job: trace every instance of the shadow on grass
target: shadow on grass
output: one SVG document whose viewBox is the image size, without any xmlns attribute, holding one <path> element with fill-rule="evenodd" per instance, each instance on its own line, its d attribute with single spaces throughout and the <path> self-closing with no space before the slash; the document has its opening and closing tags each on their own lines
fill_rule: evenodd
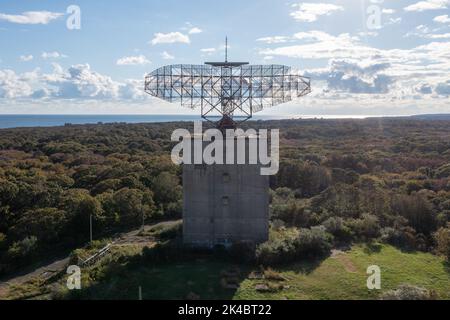
<svg viewBox="0 0 450 320">
<path fill-rule="evenodd" d="M 241 282 L 247 278 L 252 268 L 250 265 L 238 263 L 224 256 L 221 252 L 189 249 L 181 246 L 176 242 L 172 241 L 150 248 L 146 248 L 141 255 L 137 255 L 130 258 L 116 260 L 90 270 L 89 277 L 97 280 L 75 292 L 71 292 L 63 298 L 74 299 L 115 300 L 119 299 L 132 300 L 139 300 L 139 288 L 141 288 L 142 299 L 154 300 L 167 299 L 177 300 L 190 299 L 232 299 Z"/>
<path fill-rule="evenodd" d="M 302 259 L 302 260 L 298 262 L 290 263 L 289 266 L 281 266 L 280 265 L 279 270 L 286 272 L 286 271 L 290 271 L 294 272 L 298 274 L 302 274 L 309 275 L 321 265 L 323 261 L 324 261 L 331 255 L 327 255 L 327 256 L 318 257 L 307 259 Z"/>
<path fill-rule="evenodd" d="M 48 253 L 46 257 L 32 262 L 28 265 L 18 266 L 15 271 L 11 271 L 7 273 L 0 273 L 0 284 L 6 283 L 12 280 L 24 277 L 25 278 L 29 276 L 36 276 L 40 273 L 44 272 L 47 267 L 58 264 L 59 261 L 62 266 L 66 265 L 64 264 L 65 260 L 69 255 L 71 251 L 70 249 L 67 249 Z"/>
<path fill-rule="evenodd" d="M 223 299 L 228 300 L 234 298 L 242 282 L 247 279 L 252 278 L 264 271 L 257 263 L 250 259 L 246 259 L 244 247 L 227 250 L 218 247 L 213 250 L 189 248 L 182 245 L 178 238 L 159 243 L 153 247 L 146 247 L 140 255 L 111 257 L 99 265 L 83 272 L 84 276 L 83 289 L 70 292 L 64 296 L 58 297 L 63 299 L 116 300 L 139 300 L 139 288 L 141 288 L 142 299 L 155 300 L 167 299 L 171 300 L 198 299 L 206 300 Z M 291 271 L 310 275 L 329 255 L 319 257 L 310 255 L 293 260 L 289 264 L 273 266 L 278 270 Z"/>
</svg>

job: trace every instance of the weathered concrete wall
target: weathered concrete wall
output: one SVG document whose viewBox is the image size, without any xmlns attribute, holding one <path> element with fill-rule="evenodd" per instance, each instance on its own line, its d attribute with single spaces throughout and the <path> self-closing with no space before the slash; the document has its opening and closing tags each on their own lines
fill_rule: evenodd
<svg viewBox="0 0 450 320">
<path fill-rule="evenodd" d="M 221 164 L 210 165 L 202 164 L 194 165 L 184 164 L 183 169 L 184 210 L 183 215 L 183 235 L 185 244 L 203 246 L 212 246 L 216 244 L 230 244 L 236 241 L 250 241 L 256 243 L 265 242 L 268 238 L 269 194 L 269 177 L 260 175 L 260 165 L 243 164 L 239 165 Z M 247 139 L 246 148 L 247 154 L 249 144 Z M 226 157 L 226 150 L 223 155 Z"/>
</svg>

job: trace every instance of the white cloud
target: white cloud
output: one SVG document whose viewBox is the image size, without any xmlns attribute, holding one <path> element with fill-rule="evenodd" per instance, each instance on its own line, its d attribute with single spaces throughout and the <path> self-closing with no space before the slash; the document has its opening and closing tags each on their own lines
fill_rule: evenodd
<svg viewBox="0 0 450 320">
<path fill-rule="evenodd" d="M 427 38 L 432 39 L 450 39 L 450 33 L 446 33 L 444 34 L 430 34 L 426 36 Z"/>
<path fill-rule="evenodd" d="M 20 100 L 34 101 L 46 99 L 61 100 L 76 102 L 76 101 L 99 100 L 106 102 L 109 101 L 139 101 L 148 98 L 143 89 L 143 80 L 139 79 L 130 79 L 123 82 L 114 81 L 111 77 L 99 73 L 92 70 L 88 64 L 80 64 L 72 66 L 65 71 L 59 64 L 54 63 L 52 73 L 44 74 L 38 69 L 20 74 L 16 74 L 14 70 L 0 70 L 0 105 L 6 101 L 9 103 Z"/>
<path fill-rule="evenodd" d="M 390 67 L 390 63 L 369 63 L 366 65 L 360 64 L 351 60 L 332 60 L 328 68 L 319 70 L 315 72 L 309 72 L 305 74 L 312 77 L 316 80 L 322 80 L 327 82 L 327 86 L 326 90 L 333 90 L 333 92 L 346 92 L 356 94 L 387 94 L 391 85 L 394 81 L 392 77 L 385 74 L 385 71 Z"/>
<path fill-rule="evenodd" d="M 394 14 L 396 11 L 393 9 L 383 9 L 382 12 L 384 14 Z"/>
<path fill-rule="evenodd" d="M 438 97 L 447 94 L 448 84 L 448 74 L 450 74 L 450 42 L 433 42 L 408 49 L 381 49 L 370 46 L 357 37 L 347 34 L 333 35 L 320 31 L 309 31 L 296 33 L 291 39 L 296 39 L 301 43 L 294 45 L 283 45 L 273 48 L 261 49 L 259 53 L 263 58 L 269 56 L 277 56 L 301 59 L 310 59 L 314 61 L 318 59 L 327 59 L 329 63 L 328 67 L 304 71 L 304 74 L 312 77 L 315 90 L 305 99 L 312 99 L 315 106 L 320 104 L 336 108 L 341 100 L 343 109 L 345 103 L 355 106 L 365 104 L 368 108 L 386 104 L 395 104 L 396 108 L 400 109 L 402 105 L 421 107 L 425 110 L 435 108 L 441 111 L 446 106 Z M 430 33 L 427 37 L 431 39 L 447 38 L 447 34 L 441 35 Z M 419 94 L 422 89 L 428 92 L 429 97 Z M 425 26 L 419 26 L 418 30 L 431 31 Z M 427 86 L 420 88 L 426 80 Z"/>
<path fill-rule="evenodd" d="M 307 39 L 308 40 L 324 41 L 334 39 L 335 37 L 325 32 L 316 30 L 311 30 L 313 31 L 303 32 L 299 32 L 293 35 L 293 38 L 301 40 Z"/>
<path fill-rule="evenodd" d="M 20 75 L 19 78 L 22 81 L 35 81 L 39 80 L 40 68 L 36 68 L 36 69 L 30 72 L 26 72 Z"/>
<path fill-rule="evenodd" d="M 162 58 L 165 60 L 171 60 L 175 59 L 175 57 L 166 51 L 165 51 L 161 53 Z"/>
<path fill-rule="evenodd" d="M 294 4 L 295 11 L 290 14 L 292 17 L 298 21 L 307 22 L 313 22 L 317 20 L 321 16 L 327 16 L 337 11 L 342 11 L 345 9 L 341 6 L 332 4 L 324 3 L 300 3 L 298 4 Z"/>
<path fill-rule="evenodd" d="M 52 87 L 52 96 L 56 98 L 65 99 L 114 99 L 119 97 L 120 84 L 118 82 L 114 81 L 108 76 L 103 75 L 91 70 L 89 64 L 78 64 L 70 67 L 67 72 L 45 75 L 42 78 L 42 82 Z"/>
<path fill-rule="evenodd" d="M 44 59 L 51 59 L 66 58 L 67 56 L 58 52 L 54 51 L 52 52 L 43 52 L 41 56 Z"/>
<path fill-rule="evenodd" d="M 202 29 L 201 29 L 197 27 L 194 27 L 190 29 L 188 33 L 191 34 L 198 34 L 203 32 Z"/>
<path fill-rule="evenodd" d="M 361 31 L 363 32 L 358 32 L 357 35 L 361 37 L 375 37 L 379 35 L 379 32 L 375 31 Z"/>
<path fill-rule="evenodd" d="M 0 70 L 0 98 L 13 99 L 29 96 L 33 93 L 32 87 L 26 79 L 23 79 L 12 70 Z"/>
<path fill-rule="evenodd" d="M 130 79 L 119 85 L 119 98 L 122 100 L 129 100 L 134 101 L 139 100 L 143 100 L 150 97 L 144 92 L 143 87 L 142 80 Z"/>
<path fill-rule="evenodd" d="M 256 41 L 261 42 L 263 42 L 269 44 L 284 43 L 289 41 L 290 39 L 290 37 L 284 36 L 273 36 L 269 37 L 263 37 L 256 40 Z"/>
<path fill-rule="evenodd" d="M 129 79 L 122 83 L 114 80 L 110 77 L 99 73 L 92 70 L 88 64 L 81 64 L 72 66 L 66 71 L 56 65 L 53 74 L 41 76 L 41 82 L 47 85 L 51 90 L 52 97 L 59 99 L 76 99 L 99 100 L 105 101 L 112 100 L 141 100 L 147 97 L 143 89 L 143 80 L 139 80 Z"/>
<path fill-rule="evenodd" d="M 33 55 L 21 55 L 20 58 L 21 61 L 26 62 L 33 60 Z"/>
<path fill-rule="evenodd" d="M 291 36 L 271 36 L 257 39 L 256 41 L 263 42 L 267 44 L 276 44 L 294 42 L 300 40 L 307 42 L 324 41 L 330 41 L 336 38 L 325 32 L 316 30 L 311 31 L 303 32 L 298 32 Z M 360 34 L 367 35 L 374 35 L 379 34 L 374 32 L 360 32 Z M 347 34 L 343 34 L 340 36 L 350 36 Z M 358 39 L 356 36 L 351 39 Z"/>
<path fill-rule="evenodd" d="M 381 49 L 373 47 L 362 41 L 357 37 L 345 33 L 335 36 L 321 31 L 317 31 L 300 32 L 292 36 L 300 41 L 300 44 L 290 45 L 281 45 L 277 47 L 261 49 L 258 53 L 263 56 L 277 56 L 302 59 L 311 59 L 315 60 L 320 59 L 336 60 L 355 59 L 359 61 L 373 61 L 388 62 L 392 64 L 396 67 L 395 71 L 401 72 L 407 70 L 407 65 L 415 70 L 433 70 L 441 74 L 450 71 L 450 42 L 433 42 L 425 45 L 410 49 Z M 426 28 L 425 26 L 418 26 L 419 29 Z M 435 35 L 434 38 L 444 37 L 443 36 Z"/>
<path fill-rule="evenodd" d="M 450 33 L 441 34 L 435 33 L 435 30 L 432 30 L 428 27 L 424 25 L 420 25 L 415 28 L 415 30 L 406 34 L 405 37 L 417 37 L 431 39 L 450 39 Z"/>
<path fill-rule="evenodd" d="M 171 32 L 166 34 L 162 33 L 156 33 L 151 41 L 152 45 L 161 44 L 183 43 L 189 44 L 190 42 L 189 36 L 183 34 L 179 32 Z"/>
<path fill-rule="evenodd" d="M 355 55 L 354 59 L 331 59 L 327 68 L 308 70 L 304 74 L 312 76 L 313 93 L 302 99 L 301 107 L 295 102 L 282 107 L 284 114 L 326 114 L 393 115 L 419 113 L 448 112 L 448 100 L 442 98 L 450 96 L 450 83 L 448 77 L 450 66 L 448 59 L 450 52 L 450 44 L 445 42 L 434 42 L 409 50 L 379 50 L 377 55 L 373 55 L 369 58 Z M 143 90 L 143 79 L 131 79 L 119 82 L 92 70 L 88 64 L 75 65 L 65 71 L 59 64 L 53 63 L 54 71 L 48 74 L 42 74 L 39 69 L 27 73 L 17 74 L 11 70 L 0 70 L 0 111 L 8 113 L 15 112 L 34 113 L 37 107 L 41 112 L 56 113 L 127 113 L 131 112 L 144 113 L 148 111 L 149 106 L 161 113 L 166 113 L 172 105 L 149 97 Z M 420 63 L 423 59 L 437 57 L 432 65 Z M 172 106 L 175 113 L 176 106 Z M 279 116 L 280 108 L 276 112 Z"/>
<path fill-rule="evenodd" d="M 398 23 L 403 14 L 405 23 L 392 29 L 368 30 L 357 21 L 350 22 L 351 28 L 345 33 L 346 22 L 338 29 L 331 29 L 329 33 L 304 27 L 298 28 L 298 33 L 290 34 L 282 30 L 274 30 L 273 37 L 263 33 L 257 42 L 261 62 L 287 57 L 294 59 L 289 64 L 302 66 L 305 74 L 312 77 L 313 92 L 298 103 L 292 104 L 292 114 L 301 114 L 305 111 L 332 114 L 336 111 L 348 114 L 374 114 L 429 112 L 444 110 L 448 112 L 448 98 L 450 94 L 450 36 L 448 28 L 450 19 L 447 11 L 430 11 L 423 14 L 406 14 L 403 8 L 410 4 L 407 11 L 422 11 L 448 7 L 448 1 L 430 1 L 410 0 L 399 9 L 383 9 L 383 25 Z M 145 99 L 144 112 L 154 112 L 148 108 L 155 101 L 143 92 L 143 79 L 115 80 L 107 74 L 100 74 L 86 64 L 76 65 L 66 70 L 54 63 L 54 70 L 46 73 L 37 69 L 22 73 L 10 70 L 0 70 L 0 110 L 16 110 L 14 105 L 23 103 L 32 114 L 32 106 L 45 103 L 49 106 L 38 110 L 63 110 L 75 104 L 83 107 L 87 112 L 108 113 L 118 105 L 124 106 L 122 113 L 137 110 L 133 107 Z M 322 0 L 303 3 L 297 0 L 295 7 L 288 7 L 293 18 L 306 22 L 320 21 L 330 14 L 342 16 L 344 2 Z M 195 25 L 186 23 L 183 28 L 173 29 L 181 32 L 156 33 L 150 44 L 171 43 L 188 43 L 198 31 Z M 145 64 L 146 56 L 140 56 L 141 51 L 137 51 L 118 60 L 117 64 Z M 409 34 L 421 38 L 402 41 L 402 36 L 409 31 L 412 19 L 422 25 Z M 175 51 L 162 46 L 156 53 L 164 59 L 172 59 Z M 202 56 L 221 53 L 224 47 L 197 49 Z M 31 60 L 24 54 L 33 53 L 35 60 L 40 58 L 39 53 L 23 51 L 15 55 L 23 61 Z M 48 52 L 41 55 L 46 59 L 64 58 L 62 53 Z M 276 113 L 289 111 L 289 106 L 274 110 Z M 363 36 L 381 36 L 373 42 Z M 315 69 L 305 70 L 305 66 L 321 66 Z M 285 59 L 273 63 L 288 63 Z M 80 109 L 70 109 L 75 112 Z M 361 28 L 355 29 L 358 24 Z"/>
<path fill-rule="evenodd" d="M 404 8 L 405 11 L 416 11 L 420 12 L 429 10 L 433 10 L 446 9 L 450 4 L 450 0 L 426 0 L 424 1 L 420 1 Z"/>
<path fill-rule="evenodd" d="M 218 50 L 215 48 L 202 48 L 204 49 L 200 49 L 200 50 L 202 53 L 210 55 L 216 52 Z"/>
<path fill-rule="evenodd" d="M 23 24 L 47 24 L 53 20 L 57 19 L 63 15 L 63 13 L 59 13 L 46 11 L 28 11 L 23 13 L 19 15 L 15 15 L 0 13 L 0 20 L 4 20 L 12 23 Z"/>
<path fill-rule="evenodd" d="M 283 56 L 292 58 L 309 59 L 325 59 L 329 58 L 342 59 L 350 58 L 364 54 L 367 55 L 376 54 L 376 50 L 359 43 L 358 38 L 350 36 L 349 34 L 342 34 L 337 36 L 333 36 L 322 31 L 310 31 L 306 32 L 300 32 L 292 36 L 296 39 L 305 41 L 306 43 L 297 45 L 283 46 L 275 48 L 265 49 L 261 50 L 260 54 L 266 56 Z"/>
<path fill-rule="evenodd" d="M 432 20 L 439 23 L 450 23 L 450 17 L 447 15 L 439 15 L 441 16 L 437 16 Z"/>
<path fill-rule="evenodd" d="M 121 66 L 128 65 L 143 65 L 152 63 L 143 55 L 140 55 L 138 56 L 131 56 L 123 57 L 117 60 L 116 64 Z"/>
</svg>

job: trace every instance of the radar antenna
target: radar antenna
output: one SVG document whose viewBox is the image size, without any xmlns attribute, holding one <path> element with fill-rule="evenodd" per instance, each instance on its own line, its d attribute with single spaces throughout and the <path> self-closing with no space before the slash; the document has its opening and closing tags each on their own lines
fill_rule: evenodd
<svg viewBox="0 0 450 320">
<path fill-rule="evenodd" d="M 225 43 L 225 62 L 228 62 L 228 40 L 226 36 Z"/>
<path fill-rule="evenodd" d="M 171 102 L 177 102 L 190 109 L 201 108 L 201 115 L 204 119 L 214 123 L 221 129 L 235 128 L 237 124 L 252 118 L 253 114 L 269 107 L 281 104 L 306 95 L 311 92 L 310 79 L 301 75 L 299 71 L 285 65 L 251 65 L 247 62 L 228 62 L 228 37 L 225 41 L 225 62 L 207 62 L 203 65 L 178 64 L 165 66 L 155 70 L 145 77 L 145 92 L 152 96 Z"/>
</svg>

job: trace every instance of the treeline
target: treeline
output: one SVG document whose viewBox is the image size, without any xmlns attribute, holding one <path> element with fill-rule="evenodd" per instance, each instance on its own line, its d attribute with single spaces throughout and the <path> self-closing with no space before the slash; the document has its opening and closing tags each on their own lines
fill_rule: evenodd
<svg viewBox="0 0 450 320">
<path fill-rule="evenodd" d="M 85 243 L 90 238 L 90 221 L 92 217 L 94 239 L 125 229 L 138 226 L 144 221 L 151 221 L 164 218 L 181 217 L 181 204 L 182 191 L 180 177 L 180 168 L 172 164 L 169 153 L 171 127 L 151 126 L 130 126 L 118 124 L 114 125 L 70 126 L 55 128 L 34 128 L 0 130 L 0 273 L 12 271 L 16 267 L 47 256 L 48 252 L 53 252 Z"/>
<path fill-rule="evenodd" d="M 378 120 L 309 121 L 288 121 L 274 124 L 283 127 L 282 156 L 279 174 L 271 179 L 272 195 L 271 214 L 272 226 L 277 230 L 272 239 L 260 248 L 261 262 L 285 261 L 298 256 L 305 246 L 314 248 L 313 253 L 318 256 L 324 253 L 324 248 L 357 242 L 383 241 L 406 250 L 422 250 L 450 256 L 450 121 Z M 300 230 L 300 235 L 292 239 L 292 230 Z"/>
<path fill-rule="evenodd" d="M 301 120 L 261 121 L 246 123 L 243 128 L 278 128 L 281 134 L 281 165 L 278 175 L 271 177 L 271 220 L 276 236 L 258 251 L 262 260 L 278 261 L 279 252 L 295 251 L 293 257 L 308 256 L 317 252 L 322 253 L 333 245 L 355 241 L 382 240 L 410 250 L 423 250 L 443 253 L 450 252 L 450 229 L 446 226 L 450 221 L 450 121 L 417 121 L 402 119 L 375 119 L 371 120 Z M 48 250 L 57 250 L 85 243 L 89 238 L 89 219 L 93 219 L 94 237 L 100 237 L 141 224 L 143 219 L 148 222 L 182 216 L 181 168 L 172 164 L 169 153 L 173 145 L 169 138 L 173 130 L 182 127 L 192 130 L 192 123 L 181 123 L 161 124 L 120 124 L 74 125 L 50 128 L 28 128 L 0 130 L 0 272 L 9 272 L 18 266 L 47 255 Z"/>
</svg>

